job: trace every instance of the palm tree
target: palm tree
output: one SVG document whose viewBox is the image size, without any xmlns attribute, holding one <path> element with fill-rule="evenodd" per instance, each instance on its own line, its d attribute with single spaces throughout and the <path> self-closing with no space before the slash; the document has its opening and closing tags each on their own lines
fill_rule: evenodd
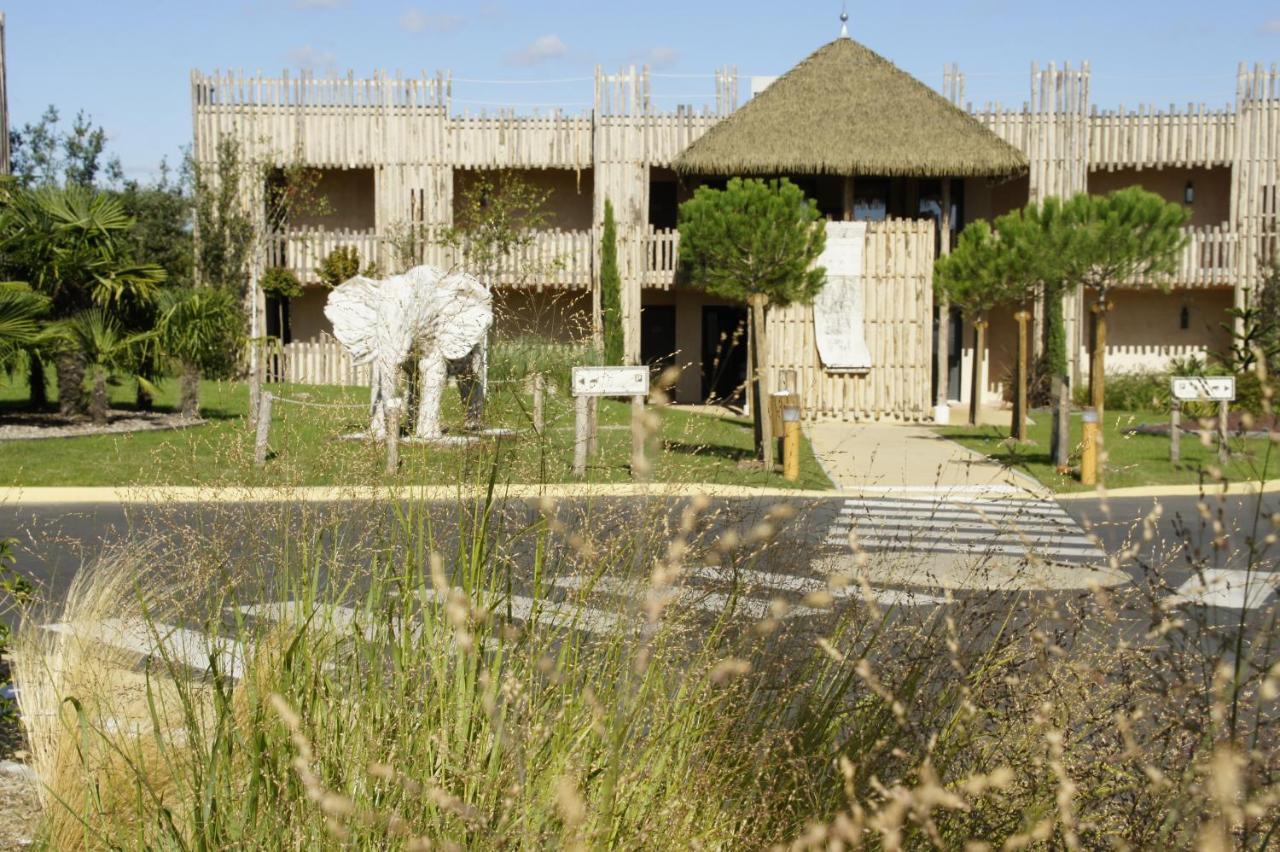
<svg viewBox="0 0 1280 852">
<path fill-rule="evenodd" d="M 24 282 L 0 282 L 0 369 L 11 370 L 19 364 L 22 357 L 41 341 L 44 328 L 42 321 L 49 308 L 48 298 L 31 290 Z"/>
<path fill-rule="evenodd" d="M 93 381 L 89 402 L 89 414 L 94 425 L 107 425 L 109 409 L 107 386 L 111 378 L 123 372 L 127 372 L 141 360 L 145 348 L 155 344 L 155 331 L 132 334 L 123 333 L 118 324 L 102 308 L 91 308 L 57 324 L 56 331 L 61 340 L 82 356 Z M 146 382 L 144 378 L 136 377 L 139 382 Z"/>
<path fill-rule="evenodd" d="M 236 357 L 243 343 L 243 319 L 239 302 L 230 290 L 219 287 L 198 287 L 184 290 L 166 291 L 162 300 L 157 331 L 162 350 L 180 363 L 180 398 L 183 417 L 194 418 L 199 416 L 199 389 L 202 375 L 229 375 L 236 369 Z"/>
<path fill-rule="evenodd" d="M 94 307 L 120 313 L 154 299 L 166 273 L 156 265 L 135 263 L 129 253 L 128 235 L 134 224 L 118 199 L 78 187 L 48 188 L 16 190 L 0 198 L 0 270 L 14 278 L 27 281 L 33 289 L 49 297 L 52 317 L 64 321 Z M 64 346 L 56 357 L 60 408 L 67 417 L 82 413 L 84 406 L 82 386 L 88 360 L 85 354 Z"/>
</svg>

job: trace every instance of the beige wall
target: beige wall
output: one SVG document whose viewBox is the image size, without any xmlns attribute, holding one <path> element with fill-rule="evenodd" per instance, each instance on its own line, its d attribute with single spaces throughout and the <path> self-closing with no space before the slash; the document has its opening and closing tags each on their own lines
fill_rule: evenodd
<svg viewBox="0 0 1280 852">
<path fill-rule="evenodd" d="M 1193 226 L 1212 226 L 1227 223 L 1230 213 L 1231 169 L 1224 168 L 1207 168 L 1126 169 L 1113 172 L 1103 171 L 1089 172 L 1088 189 L 1091 194 L 1103 194 L 1132 186 L 1138 186 L 1158 194 L 1167 201 L 1183 203 L 1187 184 L 1191 183 L 1195 191 L 1194 203 L 1190 207 Z"/>
<path fill-rule="evenodd" d="M 290 301 L 290 325 L 293 341 L 309 341 L 317 339 L 321 334 L 332 334 L 332 325 L 324 315 L 323 310 L 330 291 L 327 287 L 312 286 L 304 288 L 303 295 Z"/>
<path fill-rule="evenodd" d="M 548 227 L 566 230 L 586 230 L 591 228 L 594 184 L 592 169 L 578 171 L 565 169 L 514 169 L 507 172 L 517 176 L 536 189 L 550 193 L 545 207 L 548 218 Z M 480 176 L 487 174 L 492 181 L 499 172 L 459 169 L 453 172 L 453 198 L 455 220 L 462 207 L 464 195 Z"/>
<path fill-rule="evenodd" d="M 1228 289 L 1214 290 L 1176 290 L 1166 294 L 1157 290 L 1116 290 L 1113 299 L 1115 307 L 1108 316 L 1107 372 L 1164 369 L 1172 358 L 1193 355 L 1203 358 L 1207 354 L 1226 351 L 1230 346 L 1230 334 L 1221 324 L 1230 325 L 1229 310 L 1233 303 L 1233 292 Z M 1184 304 L 1189 310 L 1189 329 L 1180 329 L 1180 313 Z"/>
<path fill-rule="evenodd" d="M 293 217 L 292 224 L 296 226 L 321 227 L 334 230 L 342 229 L 366 230 L 375 228 L 375 195 L 373 170 L 369 168 L 351 169 L 319 169 L 320 176 L 316 191 L 327 203 L 328 215 L 310 213 Z"/>
<path fill-rule="evenodd" d="M 535 336 L 563 343 L 575 343 L 591 338 L 591 294 L 580 291 L 545 291 L 541 293 L 528 289 L 497 288 L 494 292 L 494 335 L 500 338 Z"/>
</svg>

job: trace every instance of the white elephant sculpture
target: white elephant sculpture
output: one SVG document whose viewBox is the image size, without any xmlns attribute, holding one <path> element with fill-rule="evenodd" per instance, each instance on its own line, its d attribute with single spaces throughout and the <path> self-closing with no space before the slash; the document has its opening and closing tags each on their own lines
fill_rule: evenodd
<svg viewBox="0 0 1280 852">
<path fill-rule="evenodd" d="M 420 391 L 415 437 L 429 440 L 441 438 L 440 403 L 451 365 L 459 375 L 459 388 L 468 407 L 467 426 L 478 428 L 486 384 L 486 339 L 493 320 L 491 293 L 476 277 L 461 273 L 447 274 L 431 266 L 416 266 L 403 274 L 379 280 L 356 276 L 333 289 L 323 311 L 332 323 L 335 336 L 359 364 L 371 364 L 371 437 L 386 438 L 386 402 L 399 396 L 399 381 L 402 365 L 417 353 Z"/>
</svg>

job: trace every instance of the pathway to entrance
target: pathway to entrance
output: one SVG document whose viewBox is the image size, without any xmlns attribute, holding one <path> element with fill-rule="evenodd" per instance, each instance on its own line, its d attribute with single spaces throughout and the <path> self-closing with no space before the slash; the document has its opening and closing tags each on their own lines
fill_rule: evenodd
<svg viewBox="0 0 1280 852">
<path fill-rule="evenodd" d="M 848 496 L 828 532 L 823 555 L 816 560 L 822 569 L 861 573 L 877 585 L 938 589 L 1063 589 L 1122 583 L 1128 576 L 1111 568 L 1102 549 L 1038 482 L 992 462 L 920 425 L 885 423 L 814 424 L 809 432 L 814 451 L 834 483 Z"/>
</svg>

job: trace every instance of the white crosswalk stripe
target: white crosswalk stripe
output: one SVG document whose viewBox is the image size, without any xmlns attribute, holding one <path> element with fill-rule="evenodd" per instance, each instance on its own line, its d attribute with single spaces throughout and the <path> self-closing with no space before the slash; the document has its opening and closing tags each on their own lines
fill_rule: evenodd
<svg viewBox="0 0 1280 852">
<path fill-rule="evenodd" d="M 1169 599 L 1171 603 L 1197 605 L 1206 607 L 1238 610 L 1243 607 L 1247 609 L 1261 609 L 1276 601 L 1280 587 L 1280 574 L 1215 568 L 1204 570 L 1200 575 L 1192 576 L 1180 586 Z"/>
<path fill-rule="evenodd" d="M 910 497 L 866 496 L 847 499 L 829 529 L 825 544 L 874 551 L 914 552 L 928 554 L 987 555 L 1024 557 L 1074 564 L 1095 564 L 1107 559 L 1097 545 L 1056 502 L 1046 499 L 999 499 L 946 492 L 929 497 L 912 493 Z"/>
<path fill-rule="evenodd" d="M 166 659 L 178 665 L 198 671 L 208 671 L 212 660 L 221 674 L 236 678 L 240 677 L 243 667 L 244 654 L 238 643 L 230 640 L 210 637 L 204 633 L 160 623 L 149 624 L 139 619 L 106 619 L 98 621 L 48 624 L 42 628 L 51 632 L 74 636 L 80 641 L 100 644 L 143 657 L 159 660 Z"/>
</svg>

